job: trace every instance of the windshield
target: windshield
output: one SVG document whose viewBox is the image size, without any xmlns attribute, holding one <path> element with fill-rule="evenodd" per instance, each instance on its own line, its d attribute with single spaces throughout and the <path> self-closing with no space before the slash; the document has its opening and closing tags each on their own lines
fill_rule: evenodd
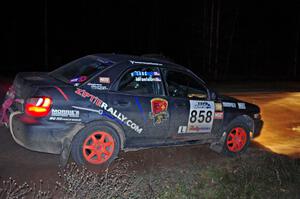
<svg viewBox="0 0 300 199">
<path fill-rule="evenodd" d="M 64 82 L 67 83 L 77 86 L 83 83 L 88 80 L 92 77 L 97 73 L 103 70 L 107 67 L 112 65 L 114 63 L 111 61 L 107 60 L 94 56 L 87 56 L 82 58 L 81 58 L 67 64 L 49 73 L 51 76 Z"/>
</svg>

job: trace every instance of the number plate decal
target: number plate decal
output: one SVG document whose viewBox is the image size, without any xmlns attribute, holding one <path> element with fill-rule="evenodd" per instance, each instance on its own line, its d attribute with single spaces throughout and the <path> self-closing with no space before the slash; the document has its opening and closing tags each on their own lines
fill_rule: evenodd
<svg viewBox="0 0 300 199">
<path fill-rule="evenodd" d="M 202 133 L 211 132 L 213 123 L 215 109 L 214 102 L 212 101 L 204 101 L 190 100 L 190 110 L 188 124 L 188 128 L 187 132 L 192 133 Z"/>
</svg>

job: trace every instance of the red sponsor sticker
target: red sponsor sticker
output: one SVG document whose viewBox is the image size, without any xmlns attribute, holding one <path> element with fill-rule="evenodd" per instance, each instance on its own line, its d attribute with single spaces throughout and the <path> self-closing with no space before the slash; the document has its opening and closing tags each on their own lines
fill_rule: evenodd
<svg viewBox="0 0 300 199">
<path fill-rule="evenodd" d="M 224 112 L 215 112 L 214 117 L 214 119 L 223 119 L 224 115 Z"/>
<path fill-rule="evenodd" d="M 75 83 L 79 82 L 80 83 L 84 82 L 89 78 L 86 76 L 79 76 L 81 77 L 74 78 L 70 80 L 70 83 Z"/>
<path fill-rule="evenodd" d="M 101 83 L 110 84 L 110 77 L 99 77 L 99 82 Z"/>
<path fill-rule="evenodd" d="M 201 128 L 197 126 L 192 125 L 189 127 L 189 131 L 196 132 L 201 130 Z"/>
</svg>

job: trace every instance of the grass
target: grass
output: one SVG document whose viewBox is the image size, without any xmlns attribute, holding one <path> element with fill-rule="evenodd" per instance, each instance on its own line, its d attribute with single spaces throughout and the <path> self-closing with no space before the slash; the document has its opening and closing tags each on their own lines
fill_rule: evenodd
<svg viewBox="0 0 300 199">
<path fill-rule="evenodd" d="M 300 198 L 300 160 L 262 152 L 262 154 L 235 158 L 231 158 L 221 162 L 214 162 L 204 165 L 191 165 L 187 168 L 176 167 L 155 169 L 151 172 L 139 173 L 128 172 L 126 164 L 122 161 L 112 170 L 107 169 L 101 173 L 97 173 L 90 171 L 83 167 L 79 167 L 72 163 L 58 173 L 60 180 L 52 187 L 43 188 L 43 181 L 40 181 L 39 185 L 25 183 L 21 185 L 17 185 L 15 181 L 11 178 L 4 182 L 0 191 L 0 198 L 80 198 L 156 198 L 160 199 L 221 198 Z"/>
<path fill-rule="evenodd" d="M 188 186 L 184 183 L 178 183 L 175 187 L 164 190 L 159 194 L 158 198 L 237 198 L 300 198 L 300 160 L 293 160 L 286 157 L 266 154 L 258 158 L 252 159 L 237 158 L 227 161 L 223 166 L 217 165 L 212 166 L 210 165 L 200 171 L 194 180 L 198 182 L 193 186 Z"/>
</svg>

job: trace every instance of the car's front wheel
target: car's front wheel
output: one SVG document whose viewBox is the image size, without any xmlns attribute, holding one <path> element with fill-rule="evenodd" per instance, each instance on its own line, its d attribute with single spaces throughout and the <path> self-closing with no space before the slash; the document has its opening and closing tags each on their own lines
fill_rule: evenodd
<svg viewBox="0 0 300 199">
<path fill-rule="evenodd" d="M 109 126 L 101 123 L 93 123 L 82 129 L 74 138 L 72 142 L 72 149 L 71 153 L 74 160 L 77 164 L 83 164 L 87 166 L 97 167 L 98 168 L 102 168 L 110 164 L 117 156 L 119 152 L 120 148 L 120 140 L 115 130 Z"/>
<path fill-rule="evenodd" d="M 247 149 L 250 143 L 250 131 L 249 127 L 245 124 L 237 121 L 228 126 L 226 133 L 227 131 L 225 142 L 223 148 L 223 152 L 225 155 L 234 156 L 238 155 L 239 154 L 244 153 Z"/>
</svg>

